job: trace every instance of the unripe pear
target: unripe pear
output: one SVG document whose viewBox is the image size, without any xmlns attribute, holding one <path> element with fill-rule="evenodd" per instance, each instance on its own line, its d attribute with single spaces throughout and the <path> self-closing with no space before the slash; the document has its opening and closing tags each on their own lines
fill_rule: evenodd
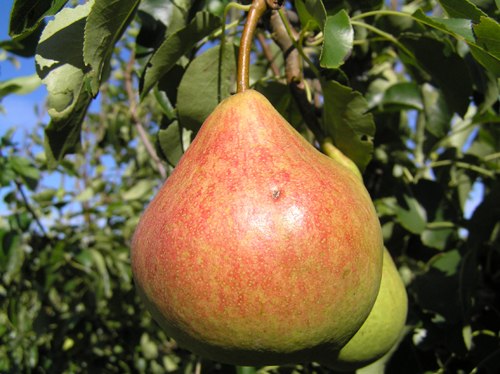
<svg viewBox="0 0 500 374">
<path fill-rule="evenodd" d="M 373 307 L 381 282 L 383 247 L 381 228 L 372 202 L 361 180 L 345 167 L 316 150 L 280 116 L 264 96 L 251 89 L 224 99 L 208 118 L 172 173 L 144 212 L 134 234 L 131 252 L 132 271 L 139 294 L 156 321 L 179 345 L 205 357 L 225 363 L 243 366 L 255 366 L 317 361 L 329 352 L 342 348 L 363 324 Z"/>
<path fill-rule="evenodd" d="M 348 343 L 336 354 L 332 355 L 320 363 L 326 366 L 339 371 L 353 371 L 371 364 L 386 354 L 399 339 L 404 328 L 407 316 L 408 301 L 406 289 L 388 250 L 384 247 L 382 278 L 379 293 L 372 311 L 360 329 Z"/>
</svg>

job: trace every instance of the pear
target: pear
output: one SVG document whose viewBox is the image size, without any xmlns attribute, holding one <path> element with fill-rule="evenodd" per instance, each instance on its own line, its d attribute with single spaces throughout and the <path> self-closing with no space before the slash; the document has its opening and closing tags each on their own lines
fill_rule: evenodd
<svg viewBox="0 0 500 374">
<path fill-rule="evenodd" d="M 156 321 L 182 347 L 212 360 L 242 366 L 255 366 L 317 361 L 332 350 L 342 348 L 363 324 L 375 303 L 381 281 L 383 248 L 381 228 L 372 202 L 363 184 L 355 174 L 337 162 L 320 153 L 286 122 L 263 95 L 253 90 L 246 90 L 222 101 L 208 118 L 172 173 L 143 213 L 134 234 L 131 249 L 131 264 L 138 293 Z"/>
<path fill-rule="evenodd" d="M 353 371 L 371 364 L 386 354 L 398 341 L 404 328 L 407 316 L 408 301 L 406 289 L 388 250 L 385 247 L 384 251 L 382 277 L 379 293 L 374 306 L 366 321 L 354 336 L 337 354 L 320 363 L 326 366 L 339 371 Z"/>
</svg>

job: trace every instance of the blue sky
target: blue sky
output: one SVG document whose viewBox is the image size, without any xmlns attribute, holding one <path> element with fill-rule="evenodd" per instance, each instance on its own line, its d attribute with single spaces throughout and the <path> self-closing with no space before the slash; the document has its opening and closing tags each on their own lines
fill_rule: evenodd
<svg viewBox="0 0 500 374">
<path fill-rule="evenodd" d="M 2 104 L 7 111 L 6 115 L 0 113 L 0 135 L 4 134 L 6 130 L 14 126 L 18 126 L 20 130 L 25 129 L 30 131 L 37 120 L 34 109 L 34 105 L 42 102 L 47 91 L 43 85 L 35 91 L 29 94 L 21 96 L 17 95 L 10 95 L 2 99 Z M 17 68 L 9 61 L 0 61 L 0 80 L 2 81 L 16 77 L 30 75 L 35 73 L 34 58 L 18 58 L 21 67 Z M 0 0 L 0 40 L 9 40 L 8 29 L 10 13 L 14 0 Z M 23 131 L 19 131 L 19 137 Z"/>
</svg>

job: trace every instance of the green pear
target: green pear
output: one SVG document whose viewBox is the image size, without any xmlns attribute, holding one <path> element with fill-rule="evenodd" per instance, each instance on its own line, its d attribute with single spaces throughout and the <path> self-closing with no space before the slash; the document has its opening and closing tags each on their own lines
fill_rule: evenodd
<svg viewBox="0 0 500 374">
<path fill-rule="evenodd" d="M 221 362 L 242 366 L 255 366 L 317 361 L 329 352 L 343 347 L 362 325 L 370 313 L 378 293 L 382 274 L 383 243 L 380 224 L 370 197 L 360 179 L 345 167 L 319 152 L 286 122 L 263 95 L 248 89 L 224 100 L 208 118 L 174 170 L 142 215 L 132 241 L 131 264 L 138 293 L 156 321 L 181 346 L 199 355 Z"/>
<path fill-rule="evenodd" d="M 405 325 L 407 314 L 408 303 L 406 290 L 398 271 L 388 250 L 384 247 L 382 278 L 379 293 L 374 306 L 366 321 L 354 336 L 340 351 L 340 352 L 319 363 L 336 370 L 343 371 L 354 371 L 374 362 L 386 354 L 397 342 Z"/>
</svg>

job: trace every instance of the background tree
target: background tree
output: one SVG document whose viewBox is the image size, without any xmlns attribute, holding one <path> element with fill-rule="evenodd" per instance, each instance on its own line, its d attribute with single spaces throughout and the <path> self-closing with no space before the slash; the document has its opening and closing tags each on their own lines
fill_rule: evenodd
<svg viewBox="0 0 500 374">
<path fill-rule="evenodd" d="M 12 39 L 0 43 L 8 58 L 34 56 L 38 76 L 47 87 L 46 109 L 51 118 L 48 124 L 40 122 L 21 145 L 13 141 L 13 131 L 8 131 L 0 140 L 0 186 L 10 214 L 0 217 L 0 373 L 37 373 L 213 373 L 327 373 L 332 371 L 313 363 L 291 366 L 255 368 L 233 367 L 205 360 L 180 348 L 159 329 L 136 296 L 131 277 L 129 251 L 131 237 L 143 208 L 173 168 L 216 103 L 235 91 L 236 57 L 245 14 L 242 6 L 227 7 L 227 0 L 130 0 L 54 1 L 17 0 L 12 9 L 9 31 Z M 500 187 L 497 180 L 500 151 L 499 115 L 500 39 L 500 4 L 498 0 L 382 1 L 297 0 L 285 2 L 286 10 L 269 12 L 262 20 L 254 44 L 249 84 L 268 98 L 280 113 L 315 146 L 329 152 L 327 139 L 358 165 L 377 209 L 386 243 L 406 284 L 410 302 L 406 335 L 382 366 L 361 370 L 376 372 L 401 373 L 497 373 L 500 369 Z M 25 92 L 39 83 L 34 76 L 0 82 L 0 96 Z M 484 201 L 470 214 L 464 210 L 473 185 L 484 185 Z M 46 188 L 48 178 L 61 178 L 60 188 Z"/>
</svg>

